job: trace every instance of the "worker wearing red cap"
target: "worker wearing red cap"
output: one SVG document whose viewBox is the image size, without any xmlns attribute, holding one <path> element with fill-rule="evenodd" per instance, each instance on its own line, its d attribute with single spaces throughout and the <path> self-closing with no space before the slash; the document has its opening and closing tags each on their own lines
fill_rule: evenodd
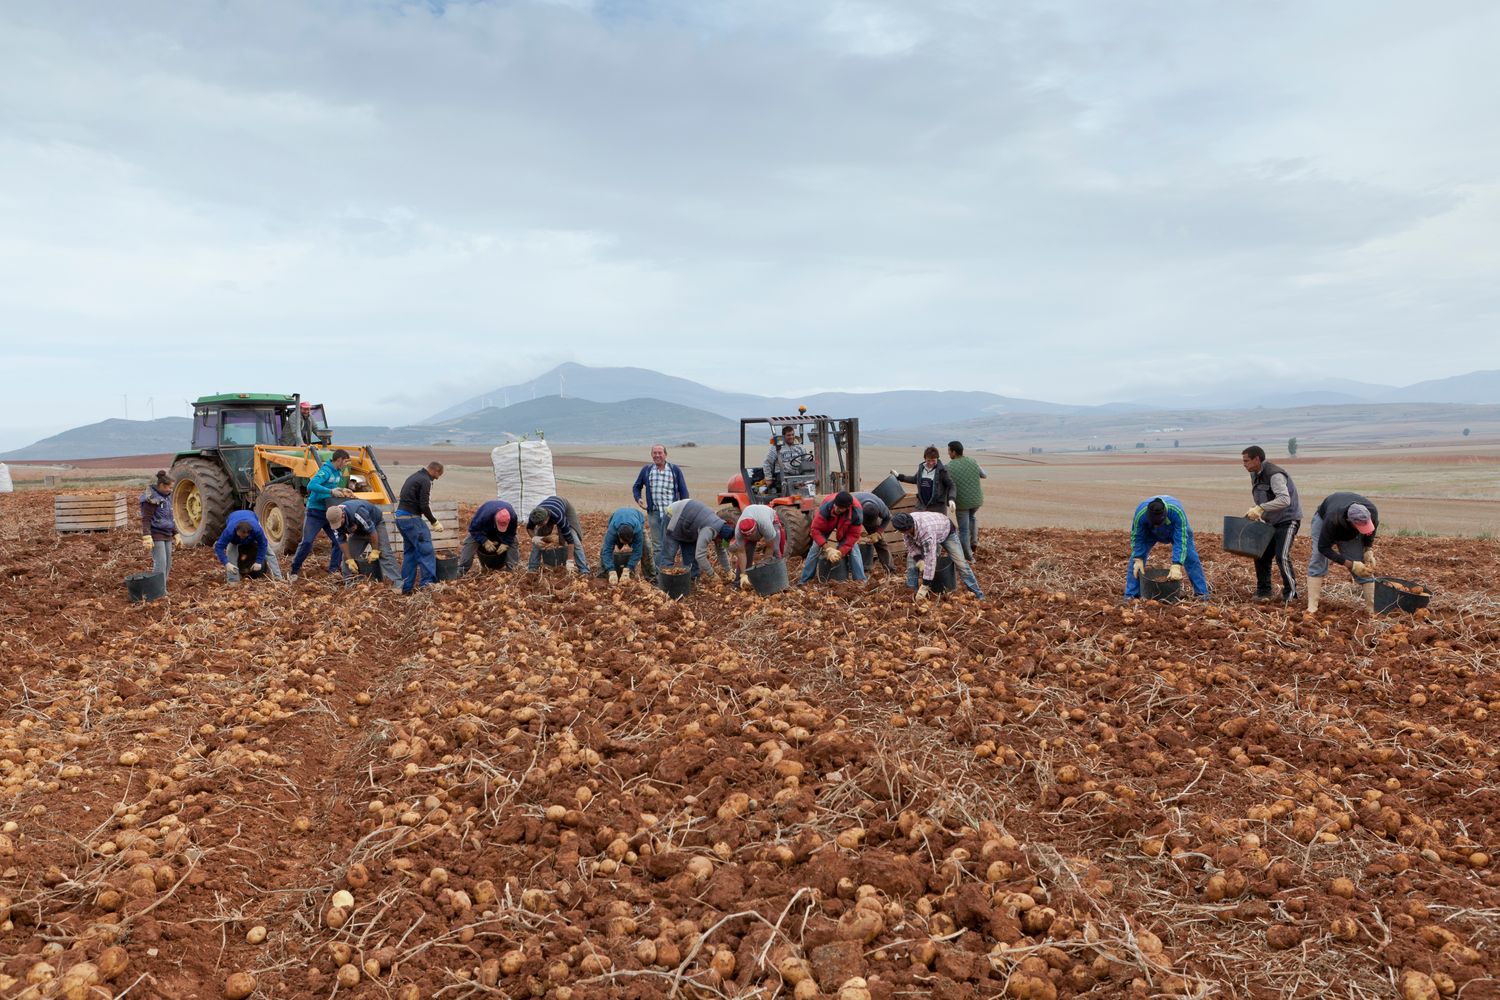
<svg viewBox="0 0 1500 1000">
<path fill-rule="evenodd" d="M 729 546 L 729 554 L 733 572 L 739 575 L 741 589 L 750 589 L 751 585 L 744 573 L 755 564 L 755 556 L 759 545 L 763 543 L 768 546 L 770 562 L 785 558 L 786 537 L 784 528 L 772 507 L 761 504 L 751 504 L 742 509 L 737 517 L 734 534 Z"/>
<path fill-rule="evenodd" d="M 508 502 L 496 499 L 488 501 L 480 506 L 471 520 L 460 551 L 459 564 L 459 575 L 467 573 L 477 554 L 483 567 L 498 570 L 503 566 L 513 570 L 519 566 L 519 550 L 515 543 L 518 520 L 515 510 Z"/>
<path fill-rule="evenodd" d="M 1362 587 L 1367 611 L 1373 614 L 1375 584 L 1372 578 L 1376 560 L 1372 549 L 1378 524 L 1378 512 L 1374 504 L 1360 494 L 1345 491 L 1332 493 L 1319 505 L 1311 520 L 1312 551 L 1308 568 L 1308 613 L 1318 612 L 1323 582 L 1331 563 L 1347 565 L 1355 579 Z"/>
<path fill-rule="evenodd" d="M 846 490 L 826 497 L 813 516 L 810 526 L 811 547 L 804 560 L 804 566 L 800 582 L 804 584 L 812 579 L 820 557 L 831 566 L 847 557 L 853 580 L 865 582 L 866 576 L 857 544 L 863 532 L 863 508 L 861 502 Z"/>
</svg>

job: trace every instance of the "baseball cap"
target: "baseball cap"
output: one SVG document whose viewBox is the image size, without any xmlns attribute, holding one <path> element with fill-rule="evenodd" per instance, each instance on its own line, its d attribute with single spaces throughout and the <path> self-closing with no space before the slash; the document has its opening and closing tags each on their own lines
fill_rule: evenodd
<svg viewBox="0 0 1500 1000">
<path fill-rule="evenodd" d="M 1360 534 L 1367 535 L 1372 534 L 1375 529 L 1369 509 L 1362 504 L 1356 503 L 1350 505 L 1347 512 L 1348 520 Z"/>
<path fill-rule="evenodd" d="M 502 508 L 496 512 L 494 519 L 497 530 L 504 532 L 509 528 L 512 517 L 510 511 Z"/>
</svg>

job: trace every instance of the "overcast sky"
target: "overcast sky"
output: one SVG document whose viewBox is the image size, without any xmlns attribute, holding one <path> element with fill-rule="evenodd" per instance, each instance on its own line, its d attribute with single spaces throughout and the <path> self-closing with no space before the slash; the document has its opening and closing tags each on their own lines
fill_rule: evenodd
<svg viewBox="0 0 1500 1000">
<path fill-rule="evenodd" d="M 729 389 L 968 388 L 1067 402 L 1099 402 L 1228 377 L 1335 375 L 1396 385 L 1500 365 L 1500 130 L 1495 113 L 1500 4 L 1477 2 L 1170 3 L 991 0 L 394 3 L 257 0 L 49 3 L 0 6 L 0 323 L 5 401 L 0 448 L 102 417 L 185 414 L 184 399 L 214 390 L 296 391 L 325 400 L 337 422 L 404 422 L 563 362 L 641 365 Z"/>
</svg>

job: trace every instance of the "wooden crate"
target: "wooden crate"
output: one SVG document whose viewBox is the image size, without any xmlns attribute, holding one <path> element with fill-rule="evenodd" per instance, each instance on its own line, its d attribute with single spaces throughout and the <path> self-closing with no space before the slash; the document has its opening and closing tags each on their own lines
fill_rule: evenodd
<svg viewBox="0 0 1500 1000">
<path fill-rule="evenodd" d="M 431 510 L 444 529 L 441 535 L 435 535 L 433 541 L 436 552 L 441 556 L 449 554 L 456 556 L 462 542 L 457 501 L 440 501 L 430 503 Z M 395 522 L 395 505 L 385 505 L 382 509 L 393 553 L 399 557 L 404 551 L 403 540 Z"/>
<path fill-rule="evenodd" d="M 57 495 L 54 499 L 54 523 L 56 531 L 60 533 L 104 531 L 125 527 L 127 523 L 127 502 L 125 493 L 108 494 L 83 494 Z"/>
</svg>

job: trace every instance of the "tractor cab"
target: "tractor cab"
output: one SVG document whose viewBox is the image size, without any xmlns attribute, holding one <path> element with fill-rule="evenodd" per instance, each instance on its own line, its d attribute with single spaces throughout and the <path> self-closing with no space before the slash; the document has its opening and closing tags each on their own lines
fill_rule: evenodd
<svg viewBox="0 0 1500 1000">
<path fill-rule="evenodd" d="M 304 429 L 309 425 L 303 417 L 303 407 L 297 395 L 237 393 L 202 397 L 194 403 L 194 420 L 191 447 L 195 452 L 219 455 L 236 493 L 252 490 L 255 449 L 257 445 L 284 446 L 308 445 L 313 440 Z"/>
</svg>

